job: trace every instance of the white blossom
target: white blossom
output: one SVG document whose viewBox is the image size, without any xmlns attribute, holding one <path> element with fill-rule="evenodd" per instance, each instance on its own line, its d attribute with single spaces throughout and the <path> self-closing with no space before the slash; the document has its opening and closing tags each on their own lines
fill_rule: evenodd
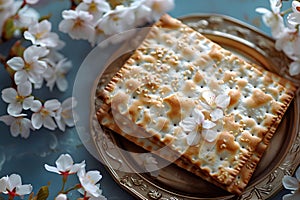
<svg viewBox="0 0 300 200">
<path fill-rule="evenodd" d="M 59 113 L 55 119 L 58 126 L 60 130 L 65 131 L 66 124 L 69 127 L 71 127 L 75 125 L 75 121 L 74 117 L 75 113 L 73 113 L 73 109 L 77 104 L 77 102 L 74 97 L 70 97 L 63 102 L 61 107 L 59 111 L 57 112 Z"/>
<path fill-rule="evenodd" d="M 230 102 L 230 96 L 225 94 L 221 94 L 217 95 L 211 91 L 209 90 L 203 92 L 202 93 L 201 97 L 205 100 L 200 102 L 201 106 L 203 106 L 204 109 L 210 111 L 210 116 L 212 121 L 216 121 L 223 118 L 224 114 L 223 110 L 226 109 Z"/>
<path fill-rule="evenodd" d="M 63 60 L 58 61 L 58 63 L 50 63 L 51 67 L 48 67 L 43 77 L 44 77 L 47 83 L 46 85 L 50 88 L 50 90 L 51 92 L 55 84 L 59 90 L 63 92 L 67 90 L 68 86 L 68 83 L 66 79 L 66 75 L 68 71 L 72 68 L 72 63 L 65 58 L 61 59 Z M 49 62 L 51 62 L 50 59 Z"/>
<path fill-rule="evenodd" d="M 53 100 L 47 100 L 44 104 L 44 105 L 39 101 L 38 100 L 34 100 L 32 104 L 31 109 L 34 113 L 32 115 L 32 119 L 31 117 L 32 124 L 35 129 L 39 129 L 43 126 L 51 130 L 54 130 L 57 126 L 54 121 L 53 117 L 56 117 L 56 113 L 58 109 L 59 109 L 61 105 L 59 101 L 55 99 L 51 99 Z"/>
<path fill-rule="evenodd" d="M 85 167 L 85 161 L 82 161 L 82 162 L 78 164 L 74 164 L 74 162 L 72 158 L 69 154 L 63 154 L 59 156 L 59 158 L 55 161 L 56 167 L 50 166 L 46 164 L 44 166 L 47 171 L 57 173 L 66 176 L 68 175 L 77 173 L 80 169 Z"/>
<path fill-rule="evenodd" d="M 7 126 L 10 126 L 10 130 L 11 134 L 13 137 L 17 137 L 19 135 L 24 138 L 28 138 L 30 134 L 30 128 L 31 130 L 35 130 L 33 127 L 31 122 L 30 119 L 26 118 L 25 119 L 26 114 L 20 114 L 18 115 L 13 115 L 15 116 L 9 115 L 5 115 L 0 117 L 0 121 L 4 122 Z"/>
<path fill-rule="evenodd" d="M 290 13 L 287 18 L 288 23 L 294 26 L 298 26 L 296 25 L 300 24 L 300 2 L 296 1 L 293 1 L 292 3 L 292 7 L 293 13 Z"/>
<path fill-rule="evenodd" d="M 199 142 L 200 138 L 200 133 L 204 138 L 204 139 L 208 141 L 208 142 L 212 142 L 216 139 L 217 135 L 217 131 L 210 129 L 216 126 L 216 124 L 209 120 L 205 120 L 205 118 L 201 110 L 195 108 L 192 113 L 192 116 L 187 117 L 180 122 L 179 125 L 186 134 L 187 132 L 187 141 L 188 145 L 195 145 Z"/>
<path fill-rule="evenodd" d="M 93 21 L 93 15 L 89 14 L 87 11 L 77 10 L 66 10 L 62 12 L 63 19 L 59 25 L 59 30 L 70 35 L 71 38 L 76 39 L 85 39 L 91 42 L 94 40 L 95 31 Z"/>
<path fill-rule="evenodd" d="M 284 176 L 282 180 L 282 183 L 285 189 L 292 190 L 292 193 L 290 194 L 284 195 L 282 199 L 285 200 L 296 200 L 300 199 L 300 167 L 297 168 L 295 175 L 297 177 L 293 177 L 286 175 Z"/>
<path fill-rule="evenodd" d="M 31 83 L 35 84 L 35 88 L 39 88 L 41 82 L 43 81 L 42 74 L 46 71 L 47 67 L 47 63 L 45 61 L 39 60 L 43 57 L 46 56 L 49 52 L 45 47 L 29 46 L 24 52 L 23 58 L 19 57 L 14 57 L 8 61 L 7 62 L 7 63 L 12 69 L 16 71 L 14 75 L 14 79 L 16 84 L 18 85 L 23 83 L 29 80 Z"/>
<path fill-rule="evenodd" d="M 94 197 L 98 197 L 102 196 L 102 192 L 97 184 L 97 182 L 99 182 L 101 180 L 102 176 L 99 171 L 95 170 L 86 172 L 85 169 L 86 168 L 81 168 L 78 172 L 77 174 L 80 182 L 84 190 L 92 196 Z"/>
<path fill-rule="evenodd" d="M 283 17 L 281 15 L 280 10 L 282 6 L 281 0 L 270 0 L 271 10 L 269 10 L 265 8 L 256 8 L 256 12 L 257 12 L 263 15 L 262 18 L 265 25 L 271 28 L 272 35 L 274 38 L 278 38 L 280 35 L 285 26 L 284 25 Z"/>
<path fill-rule="evenodd" d="M 57 46 L 59 41 L 59 38 L 57 34 L 53 32 L 51 32 L 51 24 L 48 20 L 44 20 L 39 23 L 29 26 L 28 31 L 25 31 L 24 34 L 24 38 L 31 41 L 33 44 L 38 45 L 45 47 L 49 47 L 52 48 Z"/>
<path fill-rule="evenodd" d="M 76 8 L 76 10 L 80 11 L 78 10 L 86 11 L 91 14 L 93 15 L 93 22 L 97 22 L 105 13 L 111 10 L 109 3 L 108 3 L 104 0 L 83 0 Z"/>
<path fill-rule="evenodd" d="M 108 12 L 102 17 L 97 26 L 98 29 L 103 31 L 105 35 L 111 35 L 123 32 L 130 29 L 134 28 L 135 26 L 133 22 L 135 21 L 135 15 L 132 8 L 130 7 L 126 7 L 122 5 L 118 5 L 115 9 Z"/>
<path fill-rule="evenodd" d="M 14 174 L 9 175 L 11 176 L 6 176 L 1 178 L 0 181 L 0 192 L 7 194 L 13 197 L 17 196 L 21 196 L 25 195 L 30 194 L 32 190 L 32 186 L 30 184 L 22 185 L 22 183 L 20 175 Z"/>
<path fill-rule="evenodd" d="M 9 103 L 7 110 L 8 114 L 12 115 L 16 115 L 21 113 L 23 108 L 24 109 L 26 110 L 29 109 L 35 97 L 31 96 L 32 90 L 32 85 L 30 82 L 26 81 L 26 82 L 17 86 L 17 90 L 16 90 L 13 88 L 7 88 L 2 90 L 2 99 L 7 103 Z"/>
<path fill-rule="evenodd" d="M 281 36 L 278 38 L 277 39 L 275 43 L 275 48 L 280 51 L 281 50 L 290 58 L 294 60 L 296 60 L 300 58 L 300 36 L 298 31 L 294 29 L 291 29 L 285 28 L 282 32 Z"/>
<path fill-rule="evenodd" d="M 60 194 L 54 199 L 57 200 L 67 200 L 68 199 L 66 194 Z"/>
</svg>

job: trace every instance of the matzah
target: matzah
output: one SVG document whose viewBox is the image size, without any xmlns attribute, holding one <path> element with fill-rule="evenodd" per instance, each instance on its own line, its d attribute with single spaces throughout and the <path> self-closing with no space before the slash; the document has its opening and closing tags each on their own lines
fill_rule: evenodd
<svg viewBox="0 0 300 200">
<path fill-rule="evenodd" d="M 140 46 L 127 61 L 107 85 L 101 94 L 101 99 L 104 103 L 97 113 L 100 124 L 111 129 L 149 151 L 153 151 L 162 157 L 175 163 L 179 166 L 232 193 L 239 194 L 245 189 L 261 157 L 265 151 L 283 116 L 293 98 L 295 89 L 290 82 L 272 73 L 245 61 L 184 24 L 168 15 L 164 15 L 152 28 Z M 159 151 L 161 147 L 165 151 Z"/>
</svg>

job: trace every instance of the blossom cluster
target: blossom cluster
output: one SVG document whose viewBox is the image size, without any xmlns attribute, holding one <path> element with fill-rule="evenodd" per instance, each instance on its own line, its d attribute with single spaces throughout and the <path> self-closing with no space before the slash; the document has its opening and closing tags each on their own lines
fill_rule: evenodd
<svg viewBox="0 0 300 200">
<path fill-rule="evenodd" d="M 62 175 L 62 187 L 55 199 L 56 200 L 68 200 L 67 194 L 73 190 L 78 190 L 84 197 L 78 199 L 91 200 L 106 200 L 106 198 L 102 195 L 102 191 L 98 182 L 101 180 L 102 176 L 99 171 L 95 170 L 90 171 L 86 172 L 86 166 L 85 161 L 80 162 L 82 163 L 74 164 L 72 157 L 68 154 L 63 154 L 55 161 L 56 166 L 50 166 L 46 164 L 44 166 L 47 171 L 56 173 Z M 12 174 L 9 176 L 5 176 L 0 179 L 0 192 L 9 196 L 9 199 L 13 199 L 17 196 L 22 196 L 30 194 L 34 188 L 30 184 L 22 185 L 21 177 L 17 174 Z M 67 189 L 64 189 L 69 176 L 77 173 L 79 183 Z M 41 190 L 46 198 L 49 196 L 49 191 L 41 188 Z M 28 199 L 35 199 L 32 193 Z"/>
<path fill-rule="evenodd" d="M 158 19 L 164 13 L 174 8 L 174 0 L 140 0 L 128 1 L 127 6 L 125 3 L 117 5 L 113 8 L 111 4 L 114 1 L 96 0 L 84 0 L 73 9 L 63 11 L 62 14 L 63 20 L 60 22 L 59 27 L 60 31 L 69 34 L 72 39 L 81 39 L 88 40 L 93 45 L 99 43 L 103 36 L 109 36 L 123 32 L 146 24 Z"/>
<path fill-rule="evenodd" d="M 55 85 L 62 92 L 66 91 L 68 87 L 68 83 L 66 79 L 66 74 L 72 68 L 72 63 L 65 58 L 59 51 L 66 45 L 59 37 L 57 33 L 51 31 L 53 25 L 45 18 L 41 17 L 37 11 L 30 6 L 37 3 L 40 0 L 28 0 L 18 1 L 10 0 L 8 1 L 0 1 L 0 27 L 3 27 L 2 34 L 3 41 L 15 38 L 20 38 L 26 41 L 24 46 L 20 39 L 13 45 L 10 51 L 10 55 L 5 58 L 3 63 L 13 82 L 11 87 L 2 90 L 1 95 L 3 101 L 7 103 L 7 115 L 1 116 L 0 120 L 9 126 L 12 135 L 26 138 L 30 135 L 30 131 L 39 129 L 43 126 L 51 130 L 58 128 L 64 132 L 66 126 L 74 126 L 74 121 L 72 112 L 72 108 L 77 104 L 74 98 L 69 98 L 61 103 L 56 99 L 42 100 L 34 96 L 33 90 L 42 88 L 45 82 L 51 92 Z"/>
<path fill-rule="evenodd" d="M 292 1 L 291 9 L 285 11 L 281 11 L 282 7 L 282 0 L 270 0 L 271 10 L 264 8 L 257 8 L 256 11 L 262 14 L 262 20 L 266 26 L 270 27 L 272 36 L 276 41 L 275 46 L 277 50 L 282 51 L 289 57 L 292 61 L 289 66 L 289 72 L 292 76 L 300 74 L 300 30 L 299 32 L 300 26 L 300 2 L 296 0 Z M 287 13 L 286 24 L 284 17 Z"/>
</svg>

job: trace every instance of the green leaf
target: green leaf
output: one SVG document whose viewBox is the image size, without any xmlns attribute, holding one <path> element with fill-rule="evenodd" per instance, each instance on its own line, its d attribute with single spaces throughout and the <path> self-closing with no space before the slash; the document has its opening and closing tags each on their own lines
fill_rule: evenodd
<svg viewBox="0 0 300 200">
<path fill-rule="evenodd" d="M 39 189 L 37 196 L 36 194 L 37 200 L 46 200 L 48 198 L 49 194 L 49 190 L 48 187 L 50 186 L 44 186 L 40 188 L 40 191 Z"/>
<path fill-rule="evenodd" d="M 8 40 L 13 38 L 14 36 L 15 27 L 14 24 L 14 19 L 12 18 L 8 18 L 5 22 L 3 26 L 3 34 L 2 32 L 3 38 L 4 40 Z"/>
</svg>

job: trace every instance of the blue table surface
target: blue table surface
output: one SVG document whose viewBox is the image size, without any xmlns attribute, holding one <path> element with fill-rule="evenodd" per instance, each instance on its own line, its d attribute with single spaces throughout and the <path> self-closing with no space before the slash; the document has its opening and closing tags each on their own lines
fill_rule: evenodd
<svg viewBox="0 0 300 200">
<path fill-rule="evenodd" d="M 76 163 L 85 160 L 87 165 L 87 170 L 97 169 L 102 172 L 103 177 L 100 183 L 103 190 L 103 194 L 110 200 L 125 199 L 135 199 L 131 195 L 121 188 L 112 178 L 103 165 L 88 152 L 78 137 L 77 132 L 75 128 L 69 128 L 64 133 L 58 130 L 54 131 L 50 131 L 44 128 L 32 133 L 29 139 L 23 139 L 19 137 L 15 138 L 10 135 L 9 128 L 4 123 L 0 123 L 0 177 L 14 173 L 22 174 L 23 183 L 31 183 L 34 188 L 34 192 L 37 192 L 38 188 L 50 182 L 50 191 L 54 191 L 50 195 L 50 199 L 52 199 L 61 186 L 61 179 L 58 175 L 48 172 L 44 168 L 44 164 L 47 163 L 53 165 L 58 156 L 63 153 L 69 153 L 73 158 Z M 169 12 L 173 17 L 178 17 L 194 13 L 214 13 L 228 15 L 255 26 L 269 35 L 269 29 L 262 24 L 260 19 L 260 15 L 254 12 L 256 7 L 269 7 L 268 0 L 208 0 L 175 0 L 176 5 L 175 9 Z M 70 7 L 67 0 L 42 0 L 36 7 L 40 13 L 45 14 L 52 13 L 51 21 L 54 29 L 67 44 L 62 53 L 71 60 L 73 64 L 73 69 L 67 76 L 70 86 L 68 90 L 64 93 L 54 90 L 51 94 L 47 88 L 37 91 L 38 95 L 45 99 L 50 98 L 56 98 L 63 100 L 72 95 L 72 86 L 78 69 L 87 54 L 91 51 L 92 47 L 87 42 L 71 40 L 68 35 L 58 32 L 57 29 L 58 24 L 61 19 L 61 11 Z M 3 67 L 4 66 L 0 66 L 0 72 L 1 76 L 0 83 L 0 90 L 10 86 L 11 81 Z M 7 54 L 10 43 L 0 44 L 0 53 Z M 5 115 L 7 106 L 0 98 L 0 115 Z M 273 199 L 279 199 L 289 191 L 282 190 Z M 77 192 L 71 194 L 70 199 L 75 199 Z M 75 176 L 70 182 L 75 182 Z"/>
</svg>

